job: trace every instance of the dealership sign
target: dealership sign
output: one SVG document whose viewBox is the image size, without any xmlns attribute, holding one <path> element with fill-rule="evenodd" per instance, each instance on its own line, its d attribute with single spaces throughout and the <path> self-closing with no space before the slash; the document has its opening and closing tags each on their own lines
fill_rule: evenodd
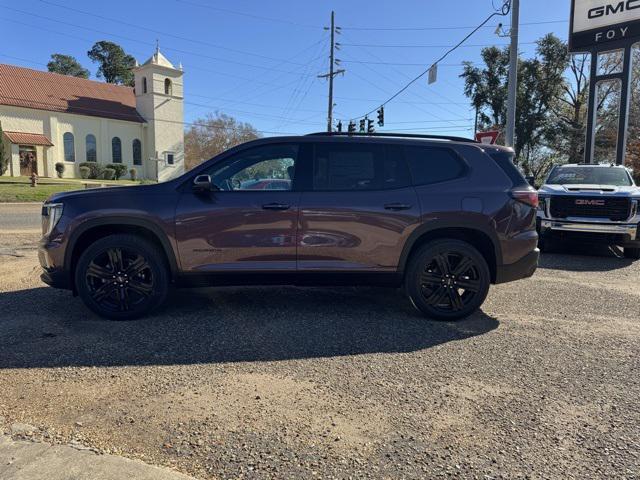
<svg viewBox="0 0 640 480">
<path fill-rule="evenodd" d="M 591 50 L 595 48 L 599 49 L 612 42 L 637 39 L 640 41 L 640 0 L 572 0 L 571 24 L 570 29 L 569 44 L 570 50 L 574 52 Z"/>
</svg>

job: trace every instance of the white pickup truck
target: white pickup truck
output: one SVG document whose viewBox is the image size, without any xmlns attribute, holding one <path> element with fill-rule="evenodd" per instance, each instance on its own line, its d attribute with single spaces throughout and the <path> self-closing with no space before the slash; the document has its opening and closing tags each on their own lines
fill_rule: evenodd
<svg viewBox="0 0 640 480">
<path fill-rule="evenodd" d="M 634 182 L 631 170 L 623 166 L 611 165 L 575 164 L 554 166 L 539 193 L 540 202 L 537 217 L 537 225 L 541 251 L 550 250 L 556 241 L 571 240 L 612 245 L 623 247 L 625 258 L 640 259 L 640 214 L 638 206 L 640 202 L 640 189 Z"/>
</svg>

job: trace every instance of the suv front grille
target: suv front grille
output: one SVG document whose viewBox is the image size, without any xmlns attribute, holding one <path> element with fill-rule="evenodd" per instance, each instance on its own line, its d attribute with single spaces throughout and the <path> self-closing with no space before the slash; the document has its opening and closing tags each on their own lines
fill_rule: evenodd
<svg viewBox="0 0 640 480">
<path fill-rule="evenodd" d="M 629 218 L 631 211 L 631 202 L 629 198 L 607 197 L 595 197 L 553 196 L 550 202 L 550 213 L 552 217 L 557 218 L 577 217 L 594 218 L 607 218 L 613 221 L 624 221 Z"/>
</svg>

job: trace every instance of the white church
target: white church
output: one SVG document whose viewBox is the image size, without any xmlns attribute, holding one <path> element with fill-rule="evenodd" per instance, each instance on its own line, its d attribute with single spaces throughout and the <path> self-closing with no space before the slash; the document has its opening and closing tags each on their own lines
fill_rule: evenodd
<svg viewBox="0 0 640 480">
<path fill-rule="evenodd" d="M 61 162 L 65 164 L 64 177 L 80 177 L 79 164 L 86 162 L 97 162 L 104 165 L 120 163 L 136 169 L 138 178 L 164 181 L 184 173 L 184 140 L 183 73 L 181 65 L 177 68 L 157 49 L 151 58 L 134 69 L 135 88 L 105 83 L 4 64 L 0 64 L 0 124 L 3 131 L 5 151 L 10 157 L 9 167 L 4 175 L 17 176 L 29 176 L 34 173 L 41 177 L 56 177 L 55 164 Z"/>
</svg>

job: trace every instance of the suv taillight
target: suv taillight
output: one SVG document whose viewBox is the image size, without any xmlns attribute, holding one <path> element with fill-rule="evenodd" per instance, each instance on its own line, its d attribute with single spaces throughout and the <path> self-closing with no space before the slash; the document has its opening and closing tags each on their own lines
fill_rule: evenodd
<svg viewBox="0 0 640 480">
<path fill-rule="evenodd" d="M 531 187 L 527 187 L 525 188 L 517 188 L 513 189 L 510 193 L 511 197 L 518 201 L 534 208 L 537 208 L 539 204 L 538 192 Z"/>
</svg>

